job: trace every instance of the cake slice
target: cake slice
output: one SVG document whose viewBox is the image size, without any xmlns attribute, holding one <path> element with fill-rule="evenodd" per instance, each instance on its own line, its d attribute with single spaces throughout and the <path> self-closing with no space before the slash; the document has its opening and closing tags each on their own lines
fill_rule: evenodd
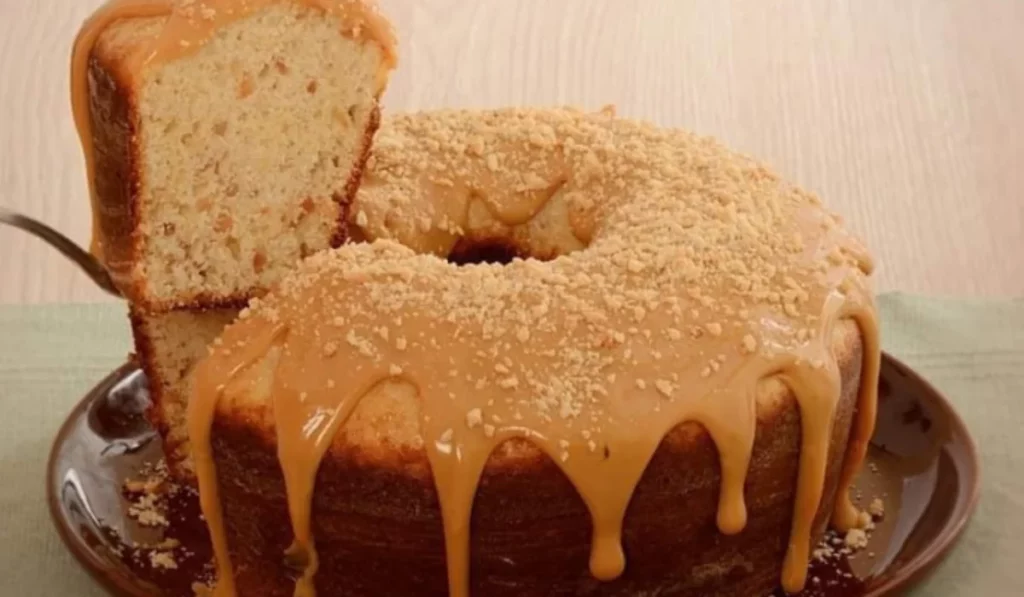
<svg viewBox="0 0 1024 597">
<path fill-rule="evenodd" d="M 356 187 L 379 117 L 378 101 L 395 60 L 389 23 L 362 0 L 175 0 L 149 3 L 114 1 L 99 10 L 81 29 L 72 62 L 73 104 L 87 162 L 95 212 L 93 247 L 135 307 L 155 312 L 186 306 L 206 308 L 235 305 L 265 291 L 302 257 L 345 241 L 346 207 Z"/>
<path fill-rule="evenodd" d="M 179 478 L 187 479 L 193 476 L 189 445 L 185 423 L 185 413 L 192 386 L 191 382 L 193 367 L 208 354 L 208 347 L 237 316 L 239 309 L 226 307 L 213 309 L 180 309 L 159 313 L 151 313 L 135 308 L 131 309 L 130 317 L 135 344 L 136 358 L 148 377 L 151 403 L 146 416 L 162 438 L 164 452 L 169 469 Z"/>
</svg>

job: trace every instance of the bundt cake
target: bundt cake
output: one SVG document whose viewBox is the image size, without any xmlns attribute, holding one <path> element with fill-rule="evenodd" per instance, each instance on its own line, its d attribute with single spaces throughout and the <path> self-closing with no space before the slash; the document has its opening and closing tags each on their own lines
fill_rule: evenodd
<svg viewBox="0 0 1024 597">
<path fill-rule="evenodd" d="M 352 216 L 366 241 L 312 255 L 229 325 L 197 368 L 187 411 L 187 429 L 203 509 L 216 554 L 217 596 L 483 596 L 599 595 L 758 596 L 780 584 L 791 593 L 804 587 L 810 548 L 829 520 L 842 531 L 859 523 L 848 493 L 873 428 L 880 355 L 869 256 L 817 199 L 711 140 L 600 113 L 566 110 L 510 109 L 478 112 L 445 111 L 394 117 L 379 130 Z"/>
<path fill-rule="evenodd" d="M 238 305 L 272 285 L 302 257 L 345 241 L 345 215 L 379 117 L 378 102 L 395 61 L 391 28 L 366 0 L 112 0 L 97 11 L 82 27 L 74 46 L 71 64 L 72 105 L 86 161 L 94 215 L 93 248 L 136 308 L 158 313 L 183 306 L 205 308 Z"/>
</svg>

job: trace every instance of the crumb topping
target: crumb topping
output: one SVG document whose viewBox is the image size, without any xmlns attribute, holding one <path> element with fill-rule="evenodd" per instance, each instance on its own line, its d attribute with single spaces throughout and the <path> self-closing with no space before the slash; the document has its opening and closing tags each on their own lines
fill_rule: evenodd
<svg viewBox="0 0 1024 597">
<path fill-rule="evenodd" d="M 649 384 L 662 400 L 678 397 L 679 374 L 688 369 L 709 383 L 731 365 L 726 355 L 772 355 L 810 340 L 821 323 L 825 300 L 845 279 L 862 280 L 872 268 L 866 254 L 813 195 L 785 183 L 763 167 L 699 136 L 608 116 L 567 110 L 512 109 L 473 113 L 453 111 L 396 116 L 379 131 L 354 219 L 376 243 L 349 246 L 312 256 L 267 299 L 253 303 L 252 312 L 268 322 L 334 322 L 315 331 L 324 359 L 344 359 L 408 373 L 437 359 L 437 343 L 446 340 L 475 347 L 469 359 L 435 365 L 476 390 L 499 387 L 516 407 L 543 420 L 580 420 L 579 425 L 597 425 L 612 416 L 604 407 L 610 388 L 628 384 L 643 392 Z M 568 233 L 588 245 L 547 262 L 519 258 L 506 265 L 484 263 L 458 266 L 441 259 L 452 243 L 434 241 L 454 232 L 472 230 L 469 205 L 483 205 L 493 224 L 527 226 L 558 196 L 566 217 L 521 238 L 528 249 L 546 246 L 548 235 Z M 393 332 L 379 323 L 404 320 Z"/>
<path fill-rule="evenodd" d="M 420 431 L 431 464 L 445 520 L 466 521 L 468 498 L 492 450 L 506 437 L 527 437 L 555 461 L 592 509 L 595 533 L 612 540 L 593 544 L 594 576 L 611 579 L 623 571 L 622 551 L 614 546 L 630 493 L 664 434 L 684 420 L 699 420 L 714 440 L 724 463 L 745 461 L 756 430 L 755 390 L 760 379 L 782 373 L 789 377 L 807 425 L 824 430 L 833 416 L 841 382 L 832 349 L 832 326 L 839 317 L 860 317 L 871 359 L 878 355 L 868 277 L 873 267 L 864 249 L 812 195 L 783 182 L 765 168 L 702 137 L 611 116 L 566 110 L 511 109 L 480 112 L 443 111 L 394 117 L 380 132 L 352 213 L 370 241 L 312 255 L 225 332 L 225 339 L 196 376 L 203 404 L 210 404 L 240 369 L 262 361 L 277 346 L 269 384 L 249 377 L 264 398 L 273 396 L 278 446 L 286 474 L 314 469 L 340 423 L 373 384 L 398 373 L 419 393 Z M 803 587 L 814 508 L 797 508 L 781 584 L 791 593 Z M 511 241 L 526 258 L 459 265 L 446 260 L 459 242 L 490 238 Z M 732 532 L 744 526 L 743 469 L 723 466 L 719 526 Z M 314 477 L 300 472 L 290 494 L 308 505 Z M 820 490 L 820 481 L 800 471 L 796 503 Z M 446 541 L 468 546 L 466 524 L 446 525 Z M 801 448 L 827 458 L 829 434 L 820 434 Z M 462 567 L 453 595 L 467 595 L 468 580 Z M 337 389 L 327 392 L 323 380 L 344 376 Z M 469 557 L 462 547 L 453 565 Z"/>
</svg>

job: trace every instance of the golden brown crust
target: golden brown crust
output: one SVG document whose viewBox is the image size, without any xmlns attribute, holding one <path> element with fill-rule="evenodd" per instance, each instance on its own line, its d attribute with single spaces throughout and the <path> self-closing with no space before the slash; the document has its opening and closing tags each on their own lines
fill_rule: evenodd
<svg viewBox="0 0 1024 597">
<path fill-rule="evenodd" d="M 165 382 L 157 365 L 153 338 L 143 314 L 135 308 L 129 308 L 129 319 L 135 347 L 136 360 L 147 376 L 151 402 L 145 413 L 148 421 L 160 435 L 163 441 L 163 446 L 169 465 L 176 464 L 177 459 L 172 456 L 177 452 L 177 447 L 170 440 L 170 434 L 173 424 L 164 417 L 164 409 L 160 408 L 160 403 L 167 399 L 163 391 Z"/>
<path fill-rule="evenodd" d="M 335 248 L 340 246 L 350 239 L 348 222 L 350 209 L 354 198 L 357 192 L 372 149 L 372 142 L 380 124 L 380 109 L 378 97 L 372 110 L 366 130 L 363 136 L 362 145 L 358 158 L 346 182 L 343 192 L 343 197 L 335 199 L 340 205 L 339 218 L 335 233 L 332 237 L 330 245 Z"/>
<path fill-rule="evenodd" d="M 138 210 L 139 190 L 141 185 L 140 170 L 136 166 L 140 161 L 136 95 L 131 85 L 120 76 L 114 65 L 115 58 L 110 52 L 96 51 L 89 61 L 89 94 L 95 152 L 95 170 L 94 181 L 98 202 L 96 208 L 97 230 L 105 250 L 104 261 L 122 292 L 130 301 L 141 301 L 144 289 L 131 277 L 132 265 L 140 259 Z"/>
<path fill-rule="evenodd" d="M 704 430 L 692 422 L 678 426 L 662 442 L 635 491 L 623 528 L 628 564 L 624 576 L 606 584 L 593 579 L 588 570 L 590 518 L 577 493 L 553 462 L 534 449 L 532 458 L 488 463 L 474 505 L 472 524 L 472 594 L 492 597 L 558 595 L 662 595 L 715 597 L 763 595 L 776 586 L 789 531 L 800 450 L 800 412 L 791 394 L 762 405 L 746 489 L 750 517 L 746 528 L 736 536 L 722 536 L 715 523 L 720 477 L 715 445 Z M 385 466 L 361 445 L 335 445 L 319 471 L 313 507 L 320 569 L 315 582 L 323 595 L 446 595 L 444 538 L 434 485 L 430 477 L 417 474 L 425 460 L 422 450 L 392 448 L 392 466 Z M 251 597 L 291 596 L 294 572 L 284 565 L 282 554 L 292 539 L 275 443 L 244 417 L 217 417 L 212 437 L 239 593 Z M 841 465 L 855 411 L 862 365 L 862 342 L 858 335 L 840 358 L 843 388 L 829 450 L 825 492 L 815 520 L 815 536 L 821 535 L 835 497 Z"/>
</svg>

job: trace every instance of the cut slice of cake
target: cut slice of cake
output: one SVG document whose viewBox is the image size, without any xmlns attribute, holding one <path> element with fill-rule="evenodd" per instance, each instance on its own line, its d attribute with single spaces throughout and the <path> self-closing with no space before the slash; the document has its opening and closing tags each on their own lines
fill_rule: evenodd
<svg viewBox="0 0 1024 597">
<path fill-rule="evenodd" d="M 135 305 L 155 312 L 183 306 L 214 307 L 238 303 L 263 292 L 306 255 L 344 242 L 347 205 L 355 189 L 379 118 L 378 100 L 395 60 L 390 26 L 372 7 L 359 0 L 175 0 L 163 2 L 110 2 L 82 27 L 72 61 L 73 102 L 88 167 L 95 214 L 93 249 L 110 268 L 120 288 Z"/>
<path fill-rule="evenodd" d="M 181 309 L 160 313 L 152 313 L 132 308 L 130 315 L 137 359 L 148 377 L 151 401 L 147 417 L 162 438 L 167 463 L 172 473 L 181 478 L 192 478 L 191 458 L 185 423 L 185 414 L 191 388 L 191 377 L 194 366 L 208 354 L 208 347 L 236 317 L 239 311 L 235 308 L 201 309 Z"/>
</svg>

